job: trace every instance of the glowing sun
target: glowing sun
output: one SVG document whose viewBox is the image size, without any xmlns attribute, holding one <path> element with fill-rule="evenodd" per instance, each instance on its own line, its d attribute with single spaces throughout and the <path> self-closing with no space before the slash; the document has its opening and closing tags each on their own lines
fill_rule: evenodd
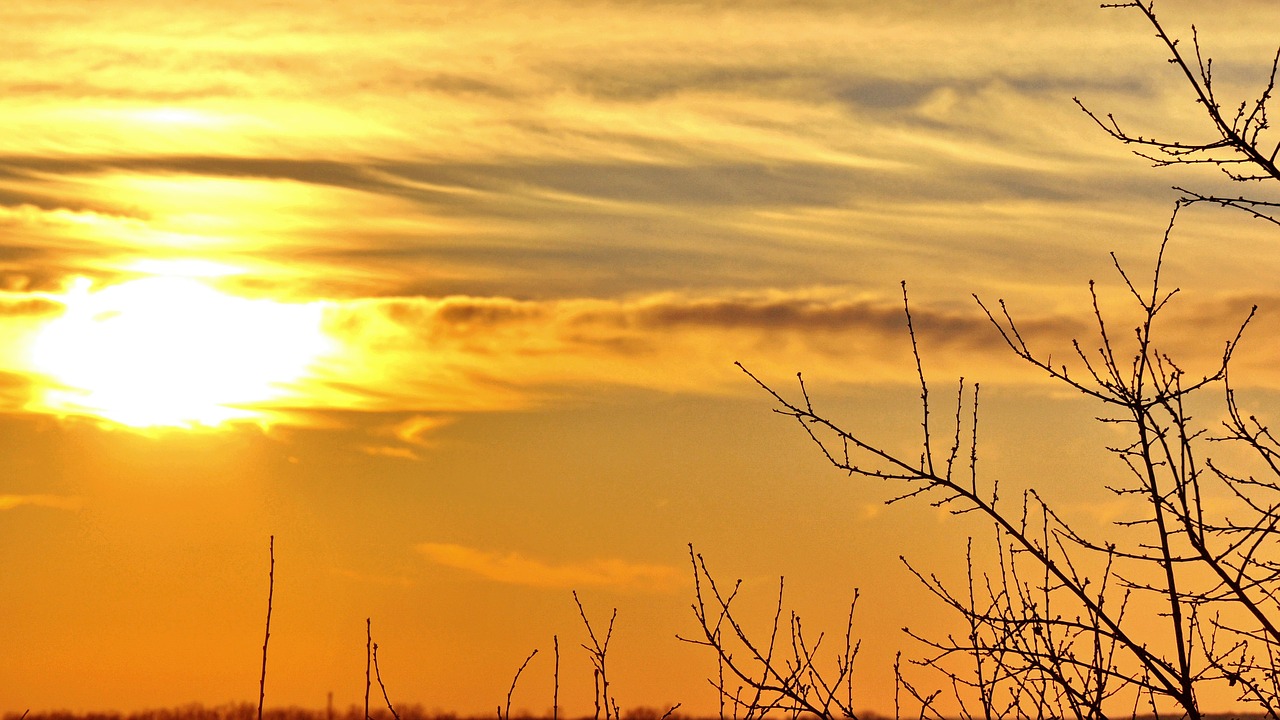
<svg viewBox="0 0 1280 720">
<path fill-rule="evenodd" d="M 215 427 L 232 420 L 268 421 L 267 404 L 297 394 L 297 386 L 318 358 L 332 350 L 332 343 L 321 330 L 323 307 L 319 304 L 291 304 L 232 296 L 192 277 L 149 277 L 94 290 L 86 279 L 77 282 L 61 299 L 66 305 L 65 313 L 49 322 L 34 339 L 31 361 L 37 371 L 53 379 L 34 408 L 48 412 L 91 415 L 132 427 Z"/>
</svg>

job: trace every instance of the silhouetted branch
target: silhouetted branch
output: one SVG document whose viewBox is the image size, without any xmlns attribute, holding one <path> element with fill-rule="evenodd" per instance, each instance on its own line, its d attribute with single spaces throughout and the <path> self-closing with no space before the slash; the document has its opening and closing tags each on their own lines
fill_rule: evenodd
<svg viewBox="0 0 1280 720">
<path fill-rule="evenodd" d="M 1280 69 L 1280 48 L 1273 57 L 1265 83 L 1254 99 L 1238 103 L 1233 110 L 1227 110 L 1215 92 L 1212 59 L 1203 55 L 1196 27 L 1191 28 L 1193 58 L 1183 54 L 1178 40 L 1168 34 L 1155 15 L 1153 2 L 1136 0 L 1131 2 L 1103 4 L 1104 8 L 1134 9 L 1143 15 L 1169 54 L 1168 62 L 1178 68 L 1213 128 L 1211 137 L 1201 141 L 1146 137 L 1124 130 L 1111 113 L 1101 118 L 1075 97 L 1076 104 L 1105 132 L 1114 139 L 1135 148 L 1134 153 L 1160 167 L 1175 165 L 1216 165 L 1232 182 L 1280 181 L 1280 169 L 1277 165 L 1280 142 L 1272 132 L 1268 111 L 1275 92 L 1277 74 Z M 1182 204 L 1205 202 L 1242 210 L 1257 218 L 1280 225 L 1280 219 L 1266 209 L 1280 207 L 1277 202 L 1209 194 L 1177 188 L 1183 193 Z"/>
<path fill-rule="evenodd" d="M 372 661 L 375 677 L 383 695 L 385 703 L 395 720 L 400 720 L 400 717 L 390 701 L 388 693 L 380 675 L 380 670 L 377 657 L 378 646 L 377 642 L 372 644 Z"/>
<path fill-rule="evenodd" d="M 538 649 L 535 648 L 519 667 L 514 676 L 506 697 L 505 714 L 503 708 L 499 707 L 497 712 L 498 720 L 509 720 L 510 716 L 510 709 L 512 698 L 520 677 L 529 663 L 538 654 Z M 558 677 L 558 668 L 557 670 L 557 679 Z"/>
<path fill-rule="evenodd" d="M 595 718 L 599 718 L 600 710 L 603 705 L 606 720 L 619 717 L 617 703 L 609 693 L 610 683 L 608 678 L 606 665 L 608 648 L 617 615 L 617 608 L 613 609 L 603 641 L 598 638 L 575 591 L 573 591 L 573 596 L 592 645 L 583 644 L 582 646 L 588 653 L 593 666 L 593 675 L 596 683 L 595 704 Z"/>
<path fill-rule="evenodd" d="M 274 535 L 269 537 L 269 555 L 270 559 L 269 572 L 269 590 L 266 617 L 260 681 L 260 692 L 258 706 L 258 720 L 262 720 L 265 697 L 265 682 L 267 666 L 267 656 L 274 587 Z"/>
<path fill-rule="evenodd" d="M 858 594 L 855 589 L 844 634 L 844 646 L 834 657 L 834 672 L 820 669 L 818 660 L 825 635 L 821 634 L 811 641 L 806 635 L 800 615 L 789 613 L 786 635 L 781 634 L 784 599 L 784 582 L 779 580 L 778 597 L 767 644 L 757 644 L 736 618 L 733 605 L 742 581 L 736 581 L 731 591 L 722 591 L 709 571 L 703 557 L 689 547 L 694 583 L 695 599 L 692 607 L 702 637 L 677 636 L 681 641 L 708 648 L 716 653 L 719 670 L 718 678 L 709 681 L 721 702 L 721 716 L 725 717 L 724 706 L 730 706 L 734 717 L 757 718 L 775 710 L 790 714 L 805 713 L 821 718 L 855 718 L 852 673 L 861 642 L 853 638 L 852 627 Z M 725 670 L 739 685 L 735 690 L 726 684 Z"/>
</svg>

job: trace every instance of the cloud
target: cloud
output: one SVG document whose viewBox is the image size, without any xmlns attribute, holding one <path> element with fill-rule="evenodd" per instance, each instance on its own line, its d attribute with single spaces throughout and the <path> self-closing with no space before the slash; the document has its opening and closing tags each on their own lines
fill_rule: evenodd
<svg viewBox="0 0 1280 720">
<path fill-rule="evenodd" d="M 0 137 L 0 220 L 8 240 L 0 254 L 0 288 L 50 288 L 71 274 L 113 279 L 139 257 L 198 257 L 254 267 L 225 283 L 248 296 L 327 301 L 328 330 L 346 346 L 299 387 L 294 410 L 438 414 L 519 408 L 612 387 L 718 394 L 742 387 L 732 361 L 783 376 L 802 370 L 851 383 L 911 381 L 896 281 L 903 276 L 963 302 L 918 302 L 916 323 L 935 372 L 1025 379 L 965 294 L 1015 278 L 1050 299 L 1022 328 L 1051 347 L 1089 330 L 1057 301 L 1084 261 L 1165 209 L 1164 181 L 1127 157 L 1068 100 L 1082 89 L 1102 111 L 1136 106 L 1160 123 L 1183 123 L 1190 115 L 1165 112 L 1184 98 L 1176 78 L 1152 75 L 1162 56 L 1136 14 L 1012 2 L 966 3 L 757 0 L 744 4 L 669 2 L 659 14 L 642 2 L 541 3 L 537 21 L 518 20 L 517 4 L 438 5 L 373 2 L 369 13 L 334 7 L 309 14 L 244 2 L 211 5 L 175 24 L 158 1 L 143 1 L 86 29 L 83 13 L 15 8 L 14 22 L 36 29 L 18 48 L 45 50 L 0 72 L 16 86 Z M 409 459 L 433 428 L 387 432 L 364 451 Z M 6 327 L 57 308 L 18 300 L 0 309 Z M 1227 33 L 1232 52 L 1257 41 L 1254 34 Z"/>
<path fill-rule="evenodd" d="M 43 297 L 25 297 L 15 294 L 0 294 L 0 317 L 6 318 L 19 317 L 30 317 L 35 318 L 55 316 L 65 311 L 65 305 L 58 301 Z"/>
<path fill-rule="evenodd" d="M 24 179 L 20 189 L 0 197 L 7 204 L 25 203 L 47 209 L 100 210 L 123 215 L 126 210 L 80 199 L 50 200 L 52 178 L 115 173 L 174 174 L 233 179 L 283 180 L 401 198 L 448 214 L 511 215 L 501 207 L 513 197 L 559 196 L 640 206 L 687 207 L 838 207 L 854 202 L 901 200 L 908 187 L 915 201 L 978 200 L 1009 198 L 1091 199 L 1125 189 L 1112 179 L 1104 190 L 1096 185 L 1111 178 L 1106 168 L 1072 166 L 1073 174 L 1046 173 L 1044 147 L 969 141 L 971 152 L 934 155 L 927 173 L 909 153 L 926 139 L 876 132 L 883 145 L 865 154 L 832 154 L 824 159 L 780 156 L 736 159 L 709 157 L 695 147 L 681 146 L 681 161 L 594 159 L 581 160 L 510 158 L 503 161 L 470 162 L 425 158 L 409 162 L 368 159 L 348 161 L 267 157 L 157 155 L 54 158 L 34 156 L 0 156 L 0 172 Z M 1008 84 L 984 85 L 960 94 L 946 85 L 917 99 L 945 96 L 946 121 L 969 125 L 991 111 L 993 104 L 1027 105 Z M 922 135 L 943 135 L 928 144 L 944 147 L 958 142 L 935 129 L 921 131 Z M 930 109 L 929 114 L 936 122 L 943 111 Z M 1078 162 L 1084 159 L 1070 154 L 1063 158 Z"/>
<path fill-rule="evenodd" d="M 357 448 L 362 452 L 372 456 L 414 461 L 420 460 L 419 449 L 435 447 L 436 441 L 434 437 L 436 432 L 454 422 L 455 418 L 450 416 L 413 414 L 389 424 L 380 425 L 369 430 L 370 435 L 380 440 L 386 438 L 400 444 L 383 443 L 362 445 Z"/>
<path fill-rule="evenodd" d="M 23 506 L 47 508 L 70 511 L 78 511 L 84 504 L 83 498 L 72 496 L 65 496 L 42 494 L 8 494 L 0 496 L 0 511 L 12 510 Z"/>
<path fill-rule="evenodd" d="M 415 461 L 421 459 L 411 448 L 381 445 L 361 445 L 358 448 L 362 453 L 376 457 L 383 457 Z"/>
<path fill-rule="evenodd" d="M 433 442 L 430 436 L 440 429 L 453 423 L 455 418 L 439 416 L 414 415 L 397 424 L 393 428 L 394 435 L 400 440 L 408 444 L 420 446 L 430 446 Z"/>
<path fill-rule="evenodd" d="M 422 543 L 415 548 L 433 563 L 478 575 L 489 580 L 502 583 L 544 588 L 573 589 L 588 587 L 606 587 L 621 590 L 634 590 L 654 592 L 666 592 L 676 589 L 684 578 L 684 572 L 672 566 L 629 562 L 621 559 L 599 559 L 577 563 L 555 564 L 527 557 L 515 552 L 503 553 L 485 551 L 456 544 Z"/>
<path fill-rule="evenodd" d="M 543 403 L 566 394 L 588 393 L 602 387 L 639 387 L 666 392 L 741 393 L 749 389 L 732 365 L 740 359 L 755 370 L 789 376 L 801 369 L 841 383 L 911 382 L 909 341 L 900 298 L 853 294 L 835 288 L 701 296 L 673 292 L 615 301 L 597 299 L 522 301 L 508 298 L 448 297 L 359 300 L 332 306 L 326 316 L 326 329 L 347 348 L 350 357 L 336 359 L 320 379 L 349 402 L 367 410 L 444 412 L 511 409 Z M 1006 366 L 999 374 L 1006 381 L 1026 380 L 1027 376 L 1007 357 L 1000 336 L 974 305 L 968 311 L 921 304 L 912 311 L 916 327 L 932 368 L 948 374 L 981 375 L 997 358 L 1015 366 L 1013 373 Z M 1087 332 L 1087 324 L 1069 317 L 1031 316 L 1019 326 L 1028 341 L 1055 340 L 1060 344 Z M 432 417 L 424 429 L 435 429 Z"/>
<path fill-rule="evenodd" d="M 696 287 L 842 281 L 853 264 L 869 275 L 895 247 L 935 255 L 948 237 L 943 264 L 978 252 L 1013 254 L 990 237 L 987 214 L 1012 206 L 1062 217 L 1084 202 L 1142 204 L 1150 187 L 1132 180 L 1142 170 L 1118 152 L 1102 157 L 1096 149 L 1108 142 L 1067 100 L 1071 87 L 1130 93 L 1148 74 L 1077 52 L 1069 70 L 1059 60 L 1093 18 L 1120 15 L 1004 2 L 983 13 L 952 3 L 913 13 L 864 3 L 761 1 L 744 5 L 673 2 L 656 14 L 642 2 L 546 3 L 533 23 L 489 4 L 461 7 L 374 2 L 367 16 L 333 8 L 299 17 L 284 8 L 210 6 L 176 24 L 154 3 L 142 2 L 85 32 L 81 13 L 42 12 L 29 42 L 48 67 L 6 69 L 22 87 L 5 119 L 13 143 L 0 142 L 0 204 L 47 211 L 9 237 L 25 248 L 57 248 L 19 263 L 24 272 L 107 264 L 116 255 L 182 252 L 271 257 L 279 274 L 260 281 L 316 297 L 456 294 L 578 297 Z M 965 211 L 921 232 L 923 204 L 935 220 L 946 205 Z M 48 224 L 58 209 L 81 216 L 82 224 Z M 1090 43 L 1111 48 L 1121 34 L 1090 34 Z M 1040 35 L 1003 41 L 1011 29 Z"/>
<path fill-rule="evenodd" d="M 732 364 L 739 360 L 768 382 L 788 382 L 798 371 L 826 383 L 851 385 L 914 384 L 915 370 L 901 297 L 833 287 L 802 290 L 708 294 L 668 292 L 623 299 L 520 300 L 500 297 L 391 298 L 364 299 L 330 305 L 325 328 L 350 354 L 336 359 L 315 379 L 318 397 L 331 390 L 333 406 L 370 411 L 422 413 L 383 433 L 410 447 L 431 436 L 450 413 L 511 410 L 591 397 L 602 391 L 636 388 L 667 393 L 714 395 L 754 392 Z M 928 376 L 939 382 L 962 376 L 985 384 L 1033 387 L 1046 382 L 1042 372 L 1017 358 L 976 303 L 957 304 L 913 299 L 911 316 Z M 1210 297 L 1171 303 L 1157 342 L 1190 371 L 1212 371 L 1221 358 L 1221 342 L 1232 336 L 1248 307 L 1239 299 Z M 1036 288 L 1033 296 L 1009 304 L 1022 338 L 1038 357 L 1076 364 L 1073 339 L 1088 353 L 1098 344 L 1096 324 L 1088 307 Z M 1280 379 L 1249 344 L 1249 334 L 1239 357 L 1250 372 L 1237 381 L 1273 387 Z M 1099 301 L 1113 328 L 1130 327 L 1133 314 L 1121 289 L 1102 289 Z M 1132 352 L 1129 333 L 1112 337 L 1119 356 Z M 986 305 L 1000 313 L 992 297 Z"/>
<path fill-rule="evenodd" d="M 692 395 L 741 395 L 756 391 L 733 365 L 738 360 L 768 383 L 787 383 L 798 371 L 825 383 L 851 385 L 914 384 L 916 374 L 901 296 L 857 291 L 845 286 L 786 290 L 654 293 L 619 299 L 585 298 L 528 300 L 472 296 L 365 298 L 328 301 L 316 306 L 327 349 L 263 407 L 281 424 L 306 426 L 348 412 L 382 414 L 358 450 L 374 456 L 416 461 L 458 413 L 508 411 L 590 400 L 600 394 L 634 389 Z M 1033 385 L 1044 381 L 1041 372 L 1018 360 L 976 304 L 939 302 L 936 298 L 912 300 L 912 319 L 928 376 L 945 382 L 960 375 L 986 384 Z M 1204 338 L 1229 338 L 1243 313 L 1241 299 L 1210 297 L 1200 302 L 1173 303 L 1160 345 L 1189 368 L 1214 368 L 1222 347 Z M 1037 354 L 1074 361 L 1073 338 L 1090 352 L 1097 336 L 1086 306 L 1075 307 L 1044 288 L 1034 288 L 1034 301 L 1011 304 L 1021 335 Z M 37 367 L 22 366 L 20 352 L 8 359 L 0 384 L 6 408 L 21 409 L 50 382 Z M 18 348 L 30 340 L 21 332 L 58 306 L 25 306 L 22 293 L 0 296 L 0 328 Z M 1240 359 L 1251 372 L 1242 381 L 1266 385 L 1280 382 L 1246 340 Z M 1116 328 L 1131 322 L 1115 312 L 1124 295 L 1112 292 L 1101 301 Z M 6 315 L 4 298 L 12 296 L 14 311 Z M 1118 335 L 1120 347 L 1130 336 Z"/>
</svg>

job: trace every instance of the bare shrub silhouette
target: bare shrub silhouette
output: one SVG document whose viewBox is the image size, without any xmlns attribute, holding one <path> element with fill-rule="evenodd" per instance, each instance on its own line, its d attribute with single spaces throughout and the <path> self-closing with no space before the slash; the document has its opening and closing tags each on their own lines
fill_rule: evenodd
<svg viewBox="0 0 1280 720">
<path fill-rule="evenodd" d="M 673 717 L 682 704 L 678 703 L 668 708 L 660 717 L 656 710 L 645 708 L 635 708 L 624 713 L 610 689 L 612 685 L 608 673 L 608 653 L 617 617 L 617 607 L 613 608 L 608 625 L 603 634 L 598 633 L 589 620 L 584 606 L 575 589 L 572 595 L 587 634 L 589 642 L 580 645 L 587 653 L 592 665 L 594 686 L 594 720 L 600 720 L 602 709 L 606 720 L 621 720 L 632 717 L 654 717 L 663 720 Z M 556 638 L 555 691 L 553 702 L 553 715 L 558 715 L 559 667 L 558 636 Z"/>
<path fill-rule="evenodd" d="M 1066 388 L 1103 405 L 1101 421 L 1121 428 L 1128 439 L 1111 448 L 1127 480 L 1092 488 L 1121 498 L 1128 514 L 1102 532 L 1084 530 L 1032 486 L 1005 499 L 999 480 L 987 480 L 979 473 L 979 385 L 959 380 L 941 430 L 903 284 L 904 315 L 920 392 L 920 443 L 899 448 L 837 421 L 816 406 L 799 374 L 796 391 L 784 394 L 739 365 L 773 400 L 775 412 L 793 419 L 827 461 L 850 476 L 897 483 L 901 491 L 888 503 L 925 502 L 956 515 L 980 516 L 989 525 L 994 557 L 975 558 L 973 537 L 968 542 L 966 581 L 958 587 L 907 564 L 925 588 L 959 615 L 965 632 L 939 639 L 913 634 L 926 650 L 915 664 L 939 673 L 941 690 L 920 690 L 895 666 L 900 697 L 915 702 L 920 718 L 943 718 L 943 691 L 963 718 L 1099 718 L 1148 714 L 1201 720 L 1205 697 L 1229 698 L 1268 718 L 1280 718 L 1280 442 L 1263 422 L 1241 410 L 1228 377 L 1231 360 L 1256 307 L 1240 319 L 1239 330 L 1222 340 L 1221 360 L 1204 372 L 1190 372 L 1160 349 L 1159 320 L 1179 291 L 1167 289 L 1161 271 L 1180 207 L 1205 202 L 1242 209 L 1277 225 L 1275 201 L 1181 190 L 1147 282 L 1138 280 L 1112 255 L 1120 286 L 1137 313 L 1137 324 L 1117 333 L 1091 281 L 1092 314 L 1097 336 L 1090 342 L 1073 341 L 1074 355 L 1064 364 L 1030 346 L 1002 300 L 992 307 L 975 296 L 978 306 L 1012 354 Z M 738 586 L 722 591 L 693 550 L 695 614 L 704 636 L 688 641 L 714 649 L 721 670 L 712 684 L 736 714 L 757 718 L 771 711 L 854 717 L 849 674 L 857 647 L 849 638 L 829 678 L 816 671 L 817 642 L 809 644 L 795 615 L 780 642 L 781 588 L 773 629 L 765 640 L 751 639 L 732 614 Z M 1149 1 L 1103 5 L 1137 11 L 1150 23 L 1206 113 L 1217 136 L 1204 142 L 1152 139 L 1126 132 L 1110 114 L 1104 120 L 1080 105 L 1109 134 L 1160 166 L 1195 163 L 1217 166 L 1233 181 L 1256 184 L 1280 178 L 1268 117 L 1280 52 L 1258 97 L 1225 112 L 1213 86 L 1212 61 L 1203 56 L 1193 27 L 1194 62 L 1160 24 Z M 1224 418 L 1215 430 L 1198 422 L 1190 410 L 1204 393 L 1222 392 Z"/>
<path fill-rule="evenodd" d="M 695 595 L 693 610 L 703 636 L 691 638 L 677 636 L 682 641 L 712 649 L 717 655 L 718 674 L 710 682 L 719 697 L 719 716 L 753 720 L 775 710 L 794 715 L 806 713 L 826 718 L 836 713 L 854 718 L 852 672 L 859 645 L 851 634 L 857 594 L 851 604 L 841 652 L 836 655 L 834 673 L 822 670 L 819 659 L 826 634 L 806 638 L 801 617 L 793 611 L 788 613 L 787 631 L 781 630 L 784 607 L 784 583 L 780 578 L 776 609 L 767 641 L 757 644 L 734 615 L 732 606 L 741 587 L 741 579 L 725 591 L 718 586 L 701 555 L 689 547 Z"/>
<path fill-rule="evenodd" d="M 192 704 L 170 708 L 146 710 L 131 713 L 103 712 L 74 713 L 63 711 L 33 712 L 26 716 L 26 720 L 256 720 L 256 705 L 246 702 L 212 706 Z M 326 720 L 329 716 L 329 710 L 294 707 L 270 707 L 264 710 L 264 720 Z M 417 705 L 409 705 L 398 709 L 401 720 L 459 720 L 459 716 L 451 714 L 439 714 Z M 342 710 L 333 710 L 332 720 L 360 720 L 364 709 L 358 704 L 353 704 Z M 394 720 L 386 710 L 377 709 L 372 711 L 372 717 L 376 720 Z M 20 720 L 17 713 L 4 715 L 4 720 Z M 475 720 L 492 720 L 492 715 L 477 716 Z"/>
<path fill-rule="evenodd" d="M 617 616 L 617 607 L 612 610 L 607 628 L 603 634 L 598 633 L 588 617 L 583 604 L 575 590 L 572 596 L 587 634 L 587 642 L 580 644 L 590 659 L 594 683 L 594 720 L 600 720 L 603 711 L 604 720 L 622 720 L 626 718 L 674 718 L 681 704 L 677 703 L 662 713 L 650 708 L 634 708 L 624 712 L 612 692 L 612 685 L 608 671 L 608 654 Z M 422 709 L 416 706 L 398 709 L 394 706 L 381 676 L 378 658 L 379 644 L 372 639 L 371 619 L 366 618 L 366 658 L 363 720 L 386 720 L 386 713 L 370 709 L 370 699 L 374 682 L 379 687 L 391 720 L 422 720 Z M 526 656 L 513 675 L 505 696 L 505 703 L 496 705 L 497 720 L 510 720 L 512 716 L 512 704 L 519 682 L 540 650 L 535 648 Z M 560 652 L 558 635 L 553 635 L 552 699 L 551 714 L 552 719 L 560 717 Z M 345 720 L 358 715 L 358 710 L 353 708 Z M 331 706 L 327 712 L 327 720 L 334 720 Z M 271 711 L 267 711 L 267 720 L 271 720 Z M 64 720 L 48 718 L 43 720 Z"/>
<path fill-rule="evenodd" d="M 603 706 L 605 720 L 621 717 L 616 699 L 610 693 L 610 684 L 607 672 L 607 654 L 617 615 L 617 608 L 613 609 L 608 626 L 601 641 L 592 627 L 582 603 L 575 590 L 572 594 L 590 641 L 590 645 L 584 643 L 580 646 L 587 651 L 592 663 L 595 689 L 594 696 L 594 718 L 598 720 Z"/>
</svg>

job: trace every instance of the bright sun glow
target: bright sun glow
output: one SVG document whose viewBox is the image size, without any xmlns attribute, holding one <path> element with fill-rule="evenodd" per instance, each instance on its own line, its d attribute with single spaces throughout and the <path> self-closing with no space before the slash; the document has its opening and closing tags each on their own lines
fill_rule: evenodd
<svg viewBox="0 0 1280 720">
<path fill-rule="evenodd" d="M 68 310 L 47 324 L 36 338 L 31 359 L 35 368 L 53 379 L 58 385 L 45 391 L 38 409 L 50 412 L 92 415 L 133 427 L 215 427 L 232 420 L 269 421 L 263 405 L 291 395 L 290 385 L 303 380 L 316 360 L 332 350 L 332 342 L 321 332 L 321 304 L 289 304 L 230 296 L 193 277 L 159 275 L 94 290 L 87 280 L 78 281 L 62 299 Z"/>
</svg>

